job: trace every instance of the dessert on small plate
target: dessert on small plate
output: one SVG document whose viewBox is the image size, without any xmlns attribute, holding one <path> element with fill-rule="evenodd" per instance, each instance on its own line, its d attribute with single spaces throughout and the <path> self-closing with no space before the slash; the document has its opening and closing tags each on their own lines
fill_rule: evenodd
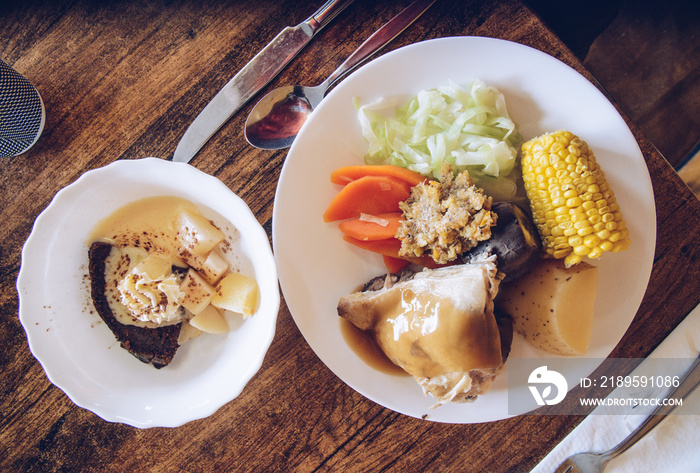
<svg viewBox="0 0 700 473">
<path fill-rule="evenodd" d="M 107 421 L 124 423 L 138 427 L 173 427 L 208 416 L 237 396 L 259 368 L 272 340 L 280 301 L 276 268 L 267 235 L 245 203 L 219 180 L 188 165 L 152 158 L 116 162 L 86 173 L 59 193 L 37 219 L 22 252 L 22 264 L 17 284 L 20 301 L 19 315 L 28 337 L 30 350 L 42 365 L 49 379 L 79 406 L 90 410 Z M 225 274 L 233 274 L 255 283 L 255 300 L 250 307 L 252 313 L 234 312 L 230 304 L 203 304 L 204 313 L 218 316 L 214 322 L 193 319 L 200 309 L 182 300 L 166 310 L 180 315 L 164 323 L 166 327 L 182 328 L 174 356 L 166 363 L 153 363 L 129 350 L 130 343 L 116 336 L 122 331 L 106 323 L 94 304 L 89 251 L 94 241 L 111 242 L 104 223 L 112 217 L 111 228 L 118 227 L 113 218 L 121 210 L 128 216 L 137 214 L 135 208 L 166 202 L 175 210 L 182 204 L 195 210 L 223 234 L 217 241 L 221 275 L 210 279 L 208 301 L 226 294 Z M 180 258 L 172 255 L 166 266 L 190 271 L 189 275 L 168 274 L 166 279 L 179 278 L 183 292 L 194 271 L 196 257 L 183 265 L 184 252 Z M 149 258 L 144 265 L 132 264 L 124 275 L 146 274 L 157 281 L 155 258 Z M 152 251 L 154 246 L 136 243 L 147 250 L 140 258 L 164 253 Z M 176 285 L 166 291 L 169 297 L 179 292 Z M 156 322 L 146 321 L 145 326 L 163 324 L 162 316 Z M 116 288 L 112 298 L 123 300 L 119 292 Z M 198 267 L 199 273 L 207 276 L 207 270 Z M 135 293 L 135 297 L 143 299 L 144 293 Z"/>
</svg>

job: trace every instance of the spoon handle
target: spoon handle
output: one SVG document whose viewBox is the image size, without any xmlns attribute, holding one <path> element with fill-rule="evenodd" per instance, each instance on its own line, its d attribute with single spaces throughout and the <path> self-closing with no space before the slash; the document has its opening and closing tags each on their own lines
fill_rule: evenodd
<svg viewBox="0 0 700 473">
<path fill-rule="evenodd" d="M 642 424 L 637 427 L 630 435 L 614 448 L 604 454 L 609 460 L 623 453 L 631 447 L 648 433 L 670 413 L 676 406 L 675 404 L 659 405 L 646 419 Z M 679 383 L 665 398 L 683 399 L 693 392 L 700 384 L 700 354 L 695 360 L 682 378 Z"/>
<path fill-rule="evenodd" d="M 436 0 L 417 0 L 402 11 L 390 20 L 363 42 L 361 46 L 357 49 L 328 77 L 324 83 L 329 87 L 343 76 L 358 66 L 391 41 L 409 26 L 433 4 Z"/>
</svg>

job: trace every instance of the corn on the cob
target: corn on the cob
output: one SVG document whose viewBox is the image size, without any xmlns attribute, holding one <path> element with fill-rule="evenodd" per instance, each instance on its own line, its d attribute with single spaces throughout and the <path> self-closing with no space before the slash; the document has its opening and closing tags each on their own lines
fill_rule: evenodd
<svg viewBox="0 0 700 473">
<path fill-rule="evenodd" d="M 613 192 L 587 143 L 568 131 L 556 131 L 531 140 L 523 144 L 521 161 L 524 184 L 533 214 L 533 218 L 541 238 L 544 250 L 554 258 L 564 258 L 567 267 L 577 264 L 585 257 L 597 259 L 606 251 L 617 252 L 626 249 L 630 243 L 629 234 Z"/>
</svg>

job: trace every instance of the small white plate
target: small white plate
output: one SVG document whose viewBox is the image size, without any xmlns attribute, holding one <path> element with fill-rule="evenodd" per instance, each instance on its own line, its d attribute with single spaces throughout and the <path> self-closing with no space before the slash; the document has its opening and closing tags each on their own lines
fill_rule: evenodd
<svg viewBox="0 0 700 473">
<path fill-rule="evenodd" d="M 124 423 L 137 427 L 173 427 L 208 416 L 237 396 L 260 367 L 273 338 L 280 300 L 276 268 L 267 235 L 245 203 L 219 180 L 188 165 L 151 158 L 115 162 L 102 168 L 87 172 L 72 184 L 61 190 L 37 219 L 22 252 L 22 263 L 17 283 L 20 302 L 19 315 L 28 337 L 30 350 L 42 365 L 49 379 L 79 406 L 90 410 L 107 421 Z M 205 215 L 221 227 L 231 229 L 232 252 L 242 273 L 255 277 L 260 287 L 261 305 L 254 316 L 237 324 L 232 331 L 224 335 L 203 334 L 181 346 L 171 364 L 159 370 L 138 360 L 121 347 L 94 309 L 90 297 L 88 270 L 88 236 L 96 223 L 127 203 L 157 195 L 179 196 L 195 203 Z"/>
<path fill-rule="evenodd" d="M 634 317 L 644 295 L 652 267 L 656 234 L 655 206 L 649 173 L 635 138 L 615 108 L 595 86 L 569 66 L 544 53 L 520 44 L 491 38 L 459 37 L 426 41 L 395 50 L 359 69 L 333 90 L 312 115 L 291 148 L 280 176 L 273 217 L 273 241 L 284 298 L 298 327 L 313 350 L 332 371 L 355 390 L 383 406 L 414 417 L 449 423 L 472 423 L 499 420 L 519 413 L 508 413 L 507 369 L 500 375 L 490 392 L 473 403 L 449 405 L 430 410 L 433 403 L 411 378 L 383 374 L 363 363 L 342 338 L 336 309 L 339 298 L 385 270 L 380 257 L 344 242 L 336 224 L 323 223 L 322 214 L 340 187 L 330 183 L 329 174 L 339 166 L 361 164 L 367 149 L 352 100 L 368 103 L 382 97 L 410 98 L 420 90 L 445 85 L 450 79 L 465 86 L 476 78 L 498 88 L 505 96 L 507 108 L 525 139 L 551 131 L 566 128 L 588 142 L 611 183 L 631 233 L 632 244 L 626 252 L 605 255 L 598 261 L 599 279 L 592 343 L 587 358 L 606 358 L 620 340 Z M 555 358 L 532 348 L 516 334 L 511 357 Z M 510 386 L 511 392 L 530 394 L 526 386 Z"/>
</svg>

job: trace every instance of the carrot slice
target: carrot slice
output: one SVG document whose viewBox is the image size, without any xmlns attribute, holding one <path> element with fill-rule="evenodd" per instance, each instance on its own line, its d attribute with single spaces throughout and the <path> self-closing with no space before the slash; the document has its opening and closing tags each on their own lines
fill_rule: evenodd
<svg viewBox="0 0 700 473">
<path fill-rule="evenodd" d="M 362 177 L 371 175 L 378 176 L 390 176 L 400 179 L 409 183 L 412 187 L 428 179 L 419 173 L 402 167 L 391 165 L 357 165 L 353 166 L 348 166 L 339 168 L 331 173 L 331 182 L 335 184 L 345 185 Z"/>
<path fill-rule="evenodd" d="M 407 266 L 411 263 L 406 260 L 384 255 L 383 258 L 384 263 L 390 273 L 398 274 L 400 272 Z"/>
<path fill-rule="evenodd" d="M 375 215 L 399 211 L 399 202 L 407 199 L 410 195 L 410 185 L 406 182 L 390 176 L 364 176 L 346 185 L 332 200 L 323 216 L 325 222 L 341 220 L 359 217 L 363 213 Z"/>
<path fill-rule="evenodd" d="M 432 269 L 459 264 L 459 260 L 443 264 L 438 264 L 428 255 L 424 255 L 420 257 L 410 257 L 406 258 L 399 256 L 399 252 L 401 245 L 401 241 L 396 238 L 388 239 L 384 240 L 368 241 L 359 240 L 343 234 L 343 239 L 347 242 L 366 250 L 386 256 L 398 259 L 404 259 L 409 262 Z"/>
<path fill-rule="evenodd" d="M 403 212 L 392 212 L 369 217 L 371 220 L 362 215 L 358 218 L 343 221 L 339 224 L 339 228 L 344 234 L 357 239 L 366 241 L 371 240 L 378 240 L 394 238 L 399 228 L 403 216 Z"/>
</svg>

